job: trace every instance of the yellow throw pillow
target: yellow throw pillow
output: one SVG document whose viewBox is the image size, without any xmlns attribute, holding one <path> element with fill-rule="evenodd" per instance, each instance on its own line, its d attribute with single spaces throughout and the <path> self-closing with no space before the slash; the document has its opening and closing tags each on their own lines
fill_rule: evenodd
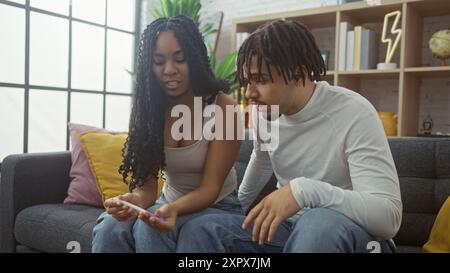
<svg viewBox="0 0 450 273">
<path fill-rule="evenodd" d="M 431 231 L 428 242 L 423 246 L 423 251 L 426 252 L 450 253 L 450 197 L 448 197 L 441 208 L 438 214 Z"/>
<path fill-rule="evenodd" d="M 80 140 L 87 156 L 90 168 L 94 176 L 98 188 L 102 197 L 103 202 L 107 199 L 128 192 L 128 185 L 123 182 L 122 176 L 118 171 L 120 165 L 122 161 L 122 151 L 127 134 L 114 134 L 94 132 L 87 132 L 80 135 Z M 158 196 L 162 188 L 163 181 L 161 177 L 158 180 Z"/>
</svg>

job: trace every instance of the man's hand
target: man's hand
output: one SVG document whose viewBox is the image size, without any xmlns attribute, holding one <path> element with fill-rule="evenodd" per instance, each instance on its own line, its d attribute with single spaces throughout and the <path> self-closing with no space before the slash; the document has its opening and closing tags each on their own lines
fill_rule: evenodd
<svg viewBox="0 0 450 273">
<path fill-rule="evenodd" d="M 154 217 L 152 217 L 149 213 L 145 213 L 141 212 L 138 217 L 143 221 L 153 228 L 159 231 L 159 232 L 166 233 L 172 230 L 176 223 L 176 220 L 178 213 L 173 206 L 169 203 L 163 205 L 155 211 L 156 216 L 160 217 L 165 219 L 163 221 L 159 220 Z"/>
<path fill-rule="evenodd" d="M 267 196 L 251 210 L 245 219 L 242 228 L 247 229 L 250 224 L 254 221 L 254 225 L 253 229 L 252 238 L 254 242 L 258 240 L 260 245 L 263 245 L 266 241 L 270 241 L 274 238 L 279 225 L 286 219 L 300 210 L 300 207 L 294 198 L 289 184 L 287 184 Z"/>
</svg>

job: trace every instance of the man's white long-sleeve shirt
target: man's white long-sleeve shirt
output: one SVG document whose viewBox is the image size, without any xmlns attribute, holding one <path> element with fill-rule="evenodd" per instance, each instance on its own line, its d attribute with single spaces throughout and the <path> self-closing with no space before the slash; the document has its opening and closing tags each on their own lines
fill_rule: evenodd
<svg viewBox="0 0 450 273">
<path fill-rule="evenodd" d="M 384 239 L 392 239 L 400 227 L 402 210 L 398 176 L 386 136 L 377 111 L 366 99 L 357 93 L 347 89 L 330 85 L 325 82 L 317 82 L 313 95 L 304 108 L 293 115 L 281 115 L 277 121 L 279 128 L 279 134 L 271 133 L 272 142 L 279 142 L 273 150 L 265 151 L 260 150 L 261 143 L 254 141 L 254 149 L 242 183 L 239 189 L 239 198 L 245 210 L 249 207 L 274 172 L 280 186 L 290 184 L 295 199 L 301 208 L 330 208 L 347 216 L 373 236 Z M 253 129 L 257 126 L 256 115 L 253 115 Z"/>
</svg>

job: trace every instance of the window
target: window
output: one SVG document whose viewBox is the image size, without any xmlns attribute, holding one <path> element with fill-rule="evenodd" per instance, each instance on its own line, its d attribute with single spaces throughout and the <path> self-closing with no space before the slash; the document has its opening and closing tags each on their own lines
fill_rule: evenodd
<svg viewBox="0 0 450 273">
<path fill-rule="evenodd" d="M 0 133 L 1 137 L 0 146 L 0 161 L 9 154 L 21 153 L 23 149 L 24 125 L 24 88 L 16 88 L 0 87 Z"/>
<path fill-rule="evenodd" d="M 6 82 L 24 84 L 25 77 L 24 73 L 25 69 L 25 13 L 23 9 L 5 5 L 0 5 L 0 37 L 2 37 L 2 41 L 0 44 L 0 82 Z"/>
<path fill-rule="evenodd" d="M 60 151 L 69 149 L 67 125 L 69 121 L 120 131 L 127 131 L 130 111 L 133 81 L 131 75 L 134 65 L 135 51 L 140 25 L 135 25 L 136 7 L 140 6 L 141 0 L 97 0 L 93 1 L 79 0 L 1 0 L 0 5 L 0 60 L 0 134 L 2 138 L 0 145 L 0 163 L 6 155 L 15 153 Z"/>
<path fill-rule="evenodd" d="M 68 69 L 69 39 L 69 20 L 35 12 L 31 12 L 30 17 L 30 84 L 34 85 L 58 87 L 67 87 L 68 83 L 68 77 L 67 73 Z"/>
<path fill-rule="evenodd" d="M 72 16 L 75 18 L 88 21 L 95 23 L 101 24 L 105 24 L 106 19 L 105 14 L 106 10 L 105 9 L 105 0 L 85 1 L 87 0 L 72 0 Z"/>
<path fill-rule="evenodd" d="M 30 5 L 33 7 L 44 10 L 65 15 L 69 15 L 69 10 L 70 0 L 56 0 L 58 1 L 52 0 L 30 0 Z"/>
<path fill-rule="evenodd" d="M 102 28 L 77 22 L 73 22 L 72 27 L 72 88 L 79 89 L 94 90 L 103 91 L 104 65 L 104 57 L 105 33 Z M 130 48 L 129 54 L 132 54 L 132 48 Z"/>
<path fill-rule="evenodd" d="M 103 127 L 103 95 L 99 94 L 79 93 L 75 92 L 71 94 L 71 114 L 70 114 L 72 122 L 84 124 L 97 127 Z M 127 112 L 123 113 L 119 111 L 118 112 L 119 115 L 126 115 Z"/>
<path fill-rule="evenodd" d="M 112 0 L 108 0 L 108 11 L 107 22 L 109 26 L 119 29 L 124 29 L 129 31 L 133 31 L 134 27 L 135 18 L 134 13 L 135 6 L 134 1 Z"/>
<path fill-rule="evenodd" d="M 107 51 L 107 78 L 106 87 L 108 91 L 115 92 L 126 92 L 131 93 L 132 81 L 131 75 L 128 71 L 132 71 L 132 56 L 133 40 L 131 35 L 112 30 L 108 30 L 107 34 L 108 38 Z"/>
<path fill-rule="evenodd" d="M 65 149 L 66 139 L 67 100 L 67 92 L 61 91 L 36 90 L 32 89 L 30 91 L 29 115 L 28 140 L 28 152 L 43 152 L 60 151 Z"/>
<path fill-rule="evenodd" d="M 131 100 L 129 96 L 124 96 L 108 95 L 106 98 L 106 127 L 112 130 L 117 131 L 128 131 L 128 121 L 130 113 L 130 109 L 129 105 L 131 104 Z M 126 112 L 128 114 L 122 114 Z"/>
</svg>

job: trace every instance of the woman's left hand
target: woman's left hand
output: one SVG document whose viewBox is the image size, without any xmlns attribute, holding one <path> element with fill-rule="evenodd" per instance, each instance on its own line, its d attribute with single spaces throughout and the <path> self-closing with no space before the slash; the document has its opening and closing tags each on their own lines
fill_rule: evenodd
<svg viewBox="0 0 450 273">
<path fill-rule="evenodd" d="M 166 233 L 172 230 L 176 223 L 176 220 L 178 213 L 171 204 L 167 203 L 158 208 L 155 213 L 157 217 L 163 218 L 163 220 L 160 220 L 152 216 L 148 213 L 140 212 L 138 217 L 143 221 L 153 228 L 157 230 L 162 233 Z"/>
</svg>

